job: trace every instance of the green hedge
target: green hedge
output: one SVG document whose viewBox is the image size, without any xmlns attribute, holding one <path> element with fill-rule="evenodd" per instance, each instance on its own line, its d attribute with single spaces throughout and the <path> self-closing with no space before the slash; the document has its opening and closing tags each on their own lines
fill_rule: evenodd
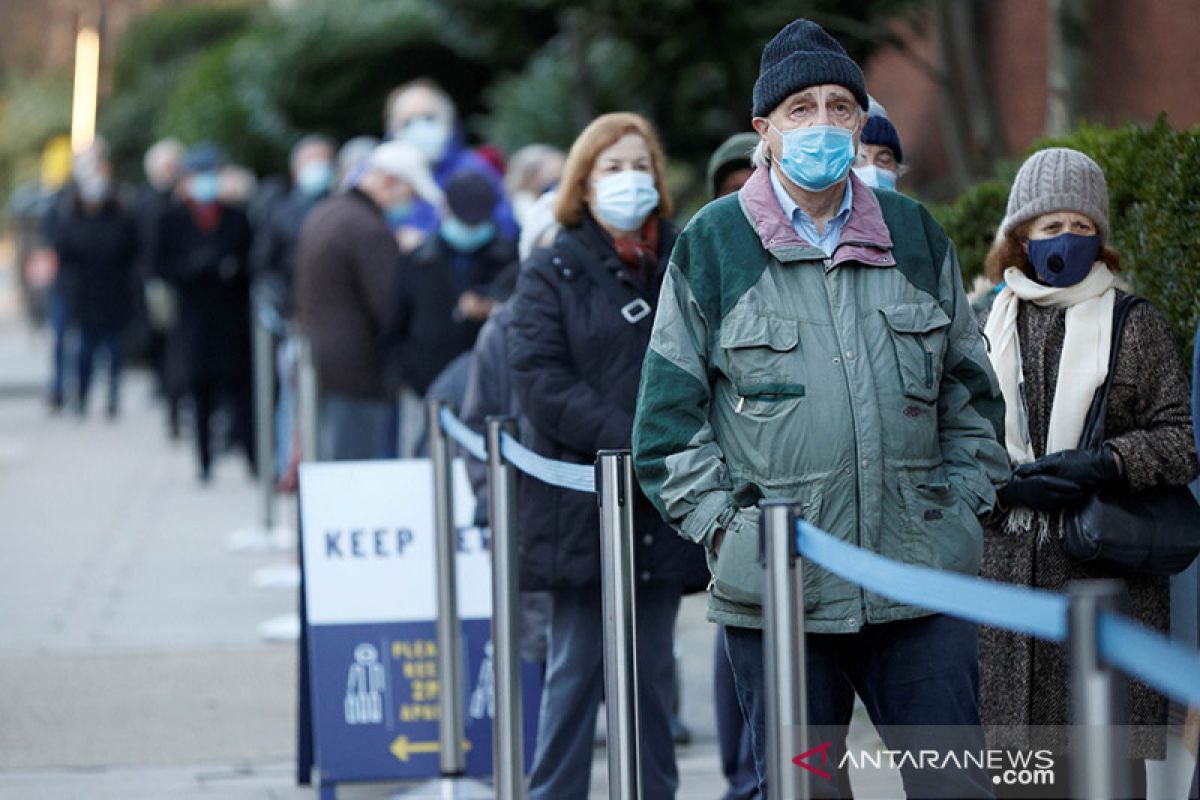
<svg viewBox="0 0 1200 800">
<path fill-rule="evenodd" d="M 1200 315 L 1200 127 L 1184 130 L 1173 129 L 1162 116 L 1150 127 L 1131 125 L 1114 129 L 1087 124 L 1066 137 L 1039 141 L 1029 152 L 1053 146 L 1071 147 L 1092 156 L 1104 169 L 1109 189 L 1112 244 L 1120 254 L 1124 276 L 1138 293 L 1148 298 L 1167 314 L 1180 347 L 1188 352 Z M 1004 165 L 996 178 L 972 187 L 953 203 L 931 208 L 958 248 L 967 286 L 982 270 L 984 258 L 1004 213 L 1015 165 Z"/>
</svg>

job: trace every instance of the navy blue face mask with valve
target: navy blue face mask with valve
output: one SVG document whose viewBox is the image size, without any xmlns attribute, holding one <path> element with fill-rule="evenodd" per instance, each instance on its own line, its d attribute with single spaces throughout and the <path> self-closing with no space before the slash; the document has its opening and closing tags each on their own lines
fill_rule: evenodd
<svg viewBox="0 0 1200 800">
<path fill-rule="evenodd" d="M 1028 257 L 1040 281 L 1048 286 L 1061 288 L 1076 285 L 1087 277 L 1092 268 L 1100 249 L 1099 235 L 1081 235 L 1069 233 L 1063 233 L 1051 238 L 1028 241 Z"/>
</svg>

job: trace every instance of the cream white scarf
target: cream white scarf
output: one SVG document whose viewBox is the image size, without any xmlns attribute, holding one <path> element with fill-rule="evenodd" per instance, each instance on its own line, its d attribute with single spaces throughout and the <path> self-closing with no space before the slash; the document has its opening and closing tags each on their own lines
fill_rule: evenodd
<svg viewBox="0 0 1200 800">
<path fill-rule="evenodd" d="M 985 334 L 990 344 L 989 356 L 1005 401 L 1005 435 L 1008 454 L 1014 464 L 1029 463 L 1035 459 L 1028 423 L 1017 322 L 1020 301 L 1066 309 L 1064 341 L 1048 426 L 1046 454 L 1077 447 L 1095 391 L 1106 379 L 1110 352 L 1116 279 L 1103 262 L 1096 261 L 1087 278 L 1074 286 L 1058 288 L 1038 284 L 1015 267 L 1005 270 L 1006 286 L 997 297 L 985 328 Z M 1003 526 L 1010 535 L 1034 534 L 1042 544 L 1050 537 L 1052 515 L 1016 507 L 1007 515 Z"/>
<path fill-rule="evenodd" d="M 1058 288 L 1038 284 L 1016 268 L 1008 268 L 1004 274 L 1006 285 L 995 301 L 985 329 L 990 346 L 989 358 L 996 374 L 1006 403 L 1005 422 L 1006 448 L 1014 464 L 1030 463 L 1035 457 L 1028 426 L 1023 391 L 1022 363 L 1017 332 L 1017 320 L 1020 301 L 1066 309 L 1064 342 L 1048 425 L 1046 454 L 1074 448 L 1078 445 L 1094 393 L 1106 378 L 1110 353 L 1116 277 L 1098 260 L 1086 278 L 1074 286 Z"/>
</svg>

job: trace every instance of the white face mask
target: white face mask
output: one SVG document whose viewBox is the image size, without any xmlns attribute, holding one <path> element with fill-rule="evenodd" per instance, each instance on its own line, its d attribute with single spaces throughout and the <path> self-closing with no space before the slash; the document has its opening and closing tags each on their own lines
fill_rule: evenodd
<svg viewBox="0 0 1200 800">
<path fill-rule="evenodd" d="M 625 170 L 593 182 L 595 201 L 591 210 L 603 222 L 616 230 L 627 232 L 639 229 L 653 210 L 658 206 L 660 197 L 651 174 L 640 170 Z"/>
<path fill-rule="evenodd" d="M 420 117 L 411 120 L 398 132 L 397 139 L 413 145 L 422 155 L 428 164 L 433 164 L 439 161 L 444 154 L 451 135 L 449 128 L 445 123 L 431 118 Z"/>
</svg>

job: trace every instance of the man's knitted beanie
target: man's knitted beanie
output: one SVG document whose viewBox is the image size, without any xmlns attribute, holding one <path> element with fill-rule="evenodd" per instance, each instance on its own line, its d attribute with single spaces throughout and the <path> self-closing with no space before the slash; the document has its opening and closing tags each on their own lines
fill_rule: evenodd
<svg viewBox="0 0 1200 800">
<path fill-rule="evenodd" d="M 761 59 L 760 72 L 753 90 L 753 116 L 765 117 L 790 95 L 812 85 L 835 84 L 843 86 L 851 91 L 862 108 L 867 110 L 869 101 L 862 70 L 848 55 L 842 46 L 818 25 L 805 19 L 797 19 L 782 29 L 764 48 Z"/>
<path fill-rule="evenodd" d="M 1007 235 L 1023 223 L 1049 212 L 1072 211 L 1086 215 L 1096 224 L 1103 245 L 1109 238 L 1109 205 L 1106 181 L 1102 170 L 1096 162 L 1081 152 L 1066 148 L 1051 148 L 1037 152 L 1024 162 L 1015 178 L 1009 197 L 1006 214 L 1001 226 L 1001 235 Z"/>
</svg>

